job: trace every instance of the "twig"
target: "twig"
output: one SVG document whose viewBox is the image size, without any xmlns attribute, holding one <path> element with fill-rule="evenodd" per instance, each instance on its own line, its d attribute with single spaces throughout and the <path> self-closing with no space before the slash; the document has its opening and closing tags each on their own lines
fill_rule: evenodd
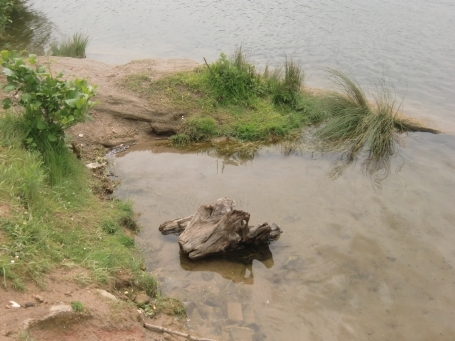
<svg viewBox="0 0 455 341">
<path fill-rule="evenodd" d="M 217 340 L 205 338 L 200 338 L 176 331 L 171 330 L 160 326 L 144 323 L 144 327 L 152 331 L 165 333 L 164 332 L 175 335 L 183 337 L 193 341 L 215 341 Z"/>
<path fill-rule="evenodd" d="M 211 73 L 216 79 L 217 77 L 217 76 L 211 69 L 208 63 L 205 58 L 204 56 L 203 58 L 205 63 L 207 67 Z"/>
</svg>

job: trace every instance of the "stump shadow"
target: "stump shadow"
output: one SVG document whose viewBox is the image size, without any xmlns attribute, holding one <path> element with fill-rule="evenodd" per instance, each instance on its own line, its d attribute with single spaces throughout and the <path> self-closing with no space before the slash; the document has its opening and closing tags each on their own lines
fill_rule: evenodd
<svg viewBox="0 0 455 341">
<path fill-rule="evenodd" d="M 214 272 L 219 274 L 224 278 L 228 279 L 235 283 L 254 284 L 253 266 L 253 261 L 257 260 L 263 264 L 268 269 L 274 266 L 273 256 L 268 245 L 258 245 L 238 250 L 234 250 L 224 253 L 215 254 L 209 257 L 197 260 L 191 260 L 180 250 L 180 264 L 182 269 L 189 271 Z"/>
</svg>

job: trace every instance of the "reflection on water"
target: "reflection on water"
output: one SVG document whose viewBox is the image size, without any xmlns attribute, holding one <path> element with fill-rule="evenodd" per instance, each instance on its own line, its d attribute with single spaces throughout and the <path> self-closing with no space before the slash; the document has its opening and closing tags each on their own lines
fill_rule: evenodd
<svg viewBox="0 0 455 341">
<path fill-rule="evenodd" d="M 346 170 L 335 182 L 326 175 L 334 158 L 300 149 L 287 155 L 278 147 L 260 148 L 249 161 L 225 163 L 223 173 L 218 165 L 229 158 L 208 150 L 182 153 L 162 146 L 140 151 L 131 148 L 129 153 L 117 156 L 115 170 L 123 180 L 116 196 L 133 199 L 135 210 L 141 213 L 140 223 L 144 229 L 136 240 L 144 251 L 147 268 L 158 277 L 163 294 L 173 295 L 185 302 L 189 316 L 188 328 L 201 335 L 221 340 L 375 340 L 454 340 L 455 272 L 453 194 L 455 190 L 455 137 L 447 135 L 411 134 L 399 158 L 392 159 L 392 171 L 379 192 L 355 167 Z M 163 236 L 157 229 L 162 222 L 192 214 L 200 205 L 225 196 L 235 199 L 238 208 L 250 212 L 253 225 L 263 221 L 274 221 L 283 228 L 284 234 L 265 251 L 250 255 L 243 259 L 210 259 L 191 262 L 181 256 L 176 236 Z M 242 318 L 233 318 L 232 306 L 240 306 Z M 239 332 L 246 333 L 243 338 L 233 337 Z"/>
<path fill-rule="evenodd" d="M 12 36 L 12 40 L 7 43 L 6 48 L 20 50 L 26 50 L 30 53 L 34 53 L 40 55 L 44 55 L 46 51 L 45 50 L 51 38 L 54 27 L 45 14 L 40 11 L 33 9 L 27 1 L 18 5 L 16 10 L 12 12 L 11 18 L 12 22 L 7 28 L 6 34 Z"/>
<path fill-rule="evenodd" d="M 251 245 L 253 246 L 240 250 L 235 250 L 224 254 L 220 254 L 212 257 L 195 261 L 191 260 L 182 253 L 184 252 L 180 252 L 180 264 L 183 269 L 189 271 L 204 271 L 219 273 L 223 278 L 228 279 L 235 283 L 254 284 L 254 279 L 252 265 L 254 260 L 261 262 L 266 268 L 270 268 L 274 266 L 273 257 L 268 245 L 263 245 L 257 246 Z"/>
</svg>

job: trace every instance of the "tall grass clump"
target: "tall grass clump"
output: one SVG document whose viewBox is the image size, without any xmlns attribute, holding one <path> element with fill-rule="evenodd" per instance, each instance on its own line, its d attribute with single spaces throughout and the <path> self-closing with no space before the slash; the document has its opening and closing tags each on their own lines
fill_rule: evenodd
<svg viewBox="0 0 455 341">
<path fill-rule="evenodd" d="M 255 67 L 249 63 L 248 59 L 245 53 L 240 48 L 235 51 L 233 55 L 229 58 L 223 52 L 220 56 L 219 60 L 210 65 L 206 63 L 208 72 L 206 73 L 208 85 L 212 90 L 218 101 L 224 103 L 231 102 L 242 102 L 260 93 L 260 77 L 255 71 Z"/>
<path fill-rule="evenodd" d="M 286 104 L 290 105 L 295 106 L 298 100 L 301 95 L 301 88 L 303 84 L 304 74 L 300 66 L 297 62 L 292 59 L 286 58 L 285 62 L 284 71 L 284 76 L 277 75 L 276 73 L 272 75 L 271 79 L 272 81 L 272 87 L 273 100 L 275 104 Z"/>
<path fill-rule="evenodd" d="M 77 58 L 86 58 L 86 48 L 88 44 L 89 40 L 88 36 L 81 33 L 75 33 L 72 37 L 68 37 L 64 38 L 59 42 L 54 42 L 50 44 L 50 54 L 54 56 L 61 56 Z"/>
<path fill-rule="evenodd" d="M 374 97 L 374 102 L 370 103 L 359 85 L 342 72 L 335 70 L 330 70 L 341 89 L 341 93 L 333 92 L 328 95 L 325 102 L 325 122 L 317 132 L 318 137 L 329 144 L 344 151 L 342 168 L 356 160 L 360 153 L 367 153 L 362 164 L 367 173 L 373 174 L 381 170 L 387 175 L 390 158 L 395 152 L 399 144 L 399 132 L 397 128 L 399 107 L 396 107 L 395 100 L 388 89 L 382 84 L 379 94 Z"/>
</svg>

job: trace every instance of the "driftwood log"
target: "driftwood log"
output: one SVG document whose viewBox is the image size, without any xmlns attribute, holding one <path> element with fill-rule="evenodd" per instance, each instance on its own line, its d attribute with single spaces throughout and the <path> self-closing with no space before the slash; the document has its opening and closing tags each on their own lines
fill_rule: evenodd
<svg viewBox="0 0 455 341">
<path fill-rule="evenodd" d="M 200 206 L 194 215 L 184 218 L 175 219 L 164 223 L 160 225 L 159 230 L 164 234 L 175 234 L 179 235 L 179 244 L 184 254 L 191 259 L 196 259 L 227 251 L 241 249 L 250 245 L 268 244 L 271 241 L 278 239 L 282 230 L 275 224 L 269 225 L 267 222 L 254 227 L 248 225 L 250 217 L 249 213 L 235 209 L 235 204 L 233 200 L 229 198 L 220 198 L 215 203 Z"/>
</svg>

